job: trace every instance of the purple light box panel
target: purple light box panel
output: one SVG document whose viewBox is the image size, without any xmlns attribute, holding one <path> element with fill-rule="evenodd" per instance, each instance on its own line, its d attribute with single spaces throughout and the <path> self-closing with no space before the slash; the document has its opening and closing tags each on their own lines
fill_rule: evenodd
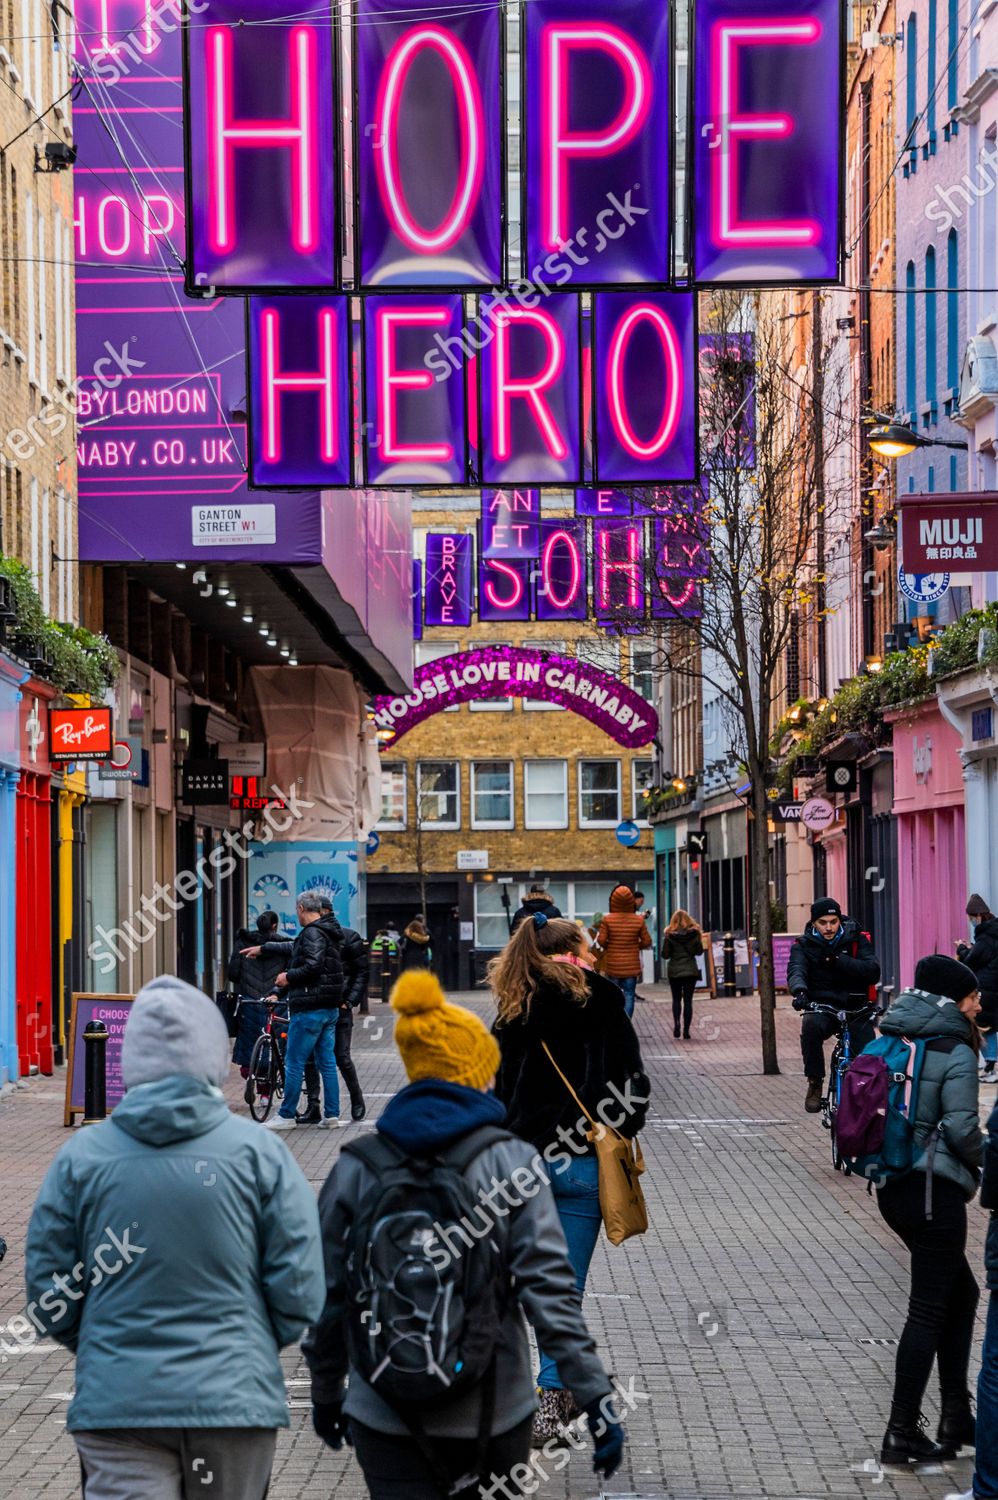
<svg viewBox="0 0 998 1500">
<path fill-rule="evenodd" d="M 479 561 L 478 615 L 481 622 L 522 622 L 531 619 L 531 575 L 538 565 L 532 560 L 509 560 L 492 559 Z"/>
<path fill-rule="evenodd" d="M 651 484 L 656 481 L 695 480 L 698 474 L 695 296 L 688 293 L 651 292 L 602 292 L 595 295 L 593 352 L 596 474 L 601 483 Z"/>
<path fill-rule="evenodd" d="M 477 361 L 480 396 L 479 442 L 482 477 L 486 484 L 505 485 L 573 484 L 581 475 L 580 308 L 577 294 L 553 294 L 534 307 L 513 306 L 503 300 L 483 301 L 477 324 L 486 343 Z"/>
<path fill-rule="evenodd" d="M 483 558 L 537 558 L 539 545 L 540 491 L 536 489 L 511 487 L 504 489 L 486 489 L 482 491 L 481 510 L 481 554 Z"/>
<path fill-rule="evenodd" d="M 358 168 L 361 281 L 366 286 L 468 285 L 493 286 L 503 281 L 504 117 L 502 94 L 504 32 L 499 4 L 486 4 L 463 15 L 453 9 L 438 23 L 430 10 L 423 19 L 415 18 L 410 0 L 371 0 L 354 23 L 356 87 L 355 122 Z"/>
<path fill-rule="evenodd" d="M 696 0 L 693 27 L 693 179 L 694 271 L 697 282 L 731 282 L 754 285 L 836 281 L 840 277 L 842 240 L 843 32 L 847 7 L 838 0 L 781 0 L 778 5 L 761 4 L 756 0 Z"/>
<path fill-rule="evenodd" d="M 252 488 L 345 487 L 351 484 L 352 429 L 348 300 L 345 296 L 311 297 L 258 297 L 247 299 L 247 359 L 249 396 L 250 484 Z"/>
<path fill-rule="evenodd" d="M 425 625 L 430 626 L 468 626 L 471 622 L 473 603 L 474 538 L 472 534 L 430 533 L 426 539 L 425 576 Z"/>
<path fill-rule="evenodd" d="M 585 521 L 566 518 L 544 519 L 540 524 L 539 576 L 536 581 L 535 606 L 537 620 L 586 620 L 588 610 L 587 571 L 587 542 Z"/>
<path fill-rule="evenodd" d="M 443 342 L 461 338 L 463 327 L 463 300 L 459 294 L 418 294 L 406 295 L 369 295 L 363 299 L 364 392 L 365 401 L 363 450 L 367 484 L 432 486 L 467 483 L 467 404 L 464 372 L 454 372 L 441 379 L 431 373 Z"/>
</svg>

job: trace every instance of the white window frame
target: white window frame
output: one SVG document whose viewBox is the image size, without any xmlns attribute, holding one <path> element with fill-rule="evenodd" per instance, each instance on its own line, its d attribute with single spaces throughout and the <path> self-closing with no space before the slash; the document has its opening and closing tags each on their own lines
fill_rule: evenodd
<svg viewBox="0 0 998 1500">
<path fill-rule="evenodd" d="M 508 922 L 508 918 L 521 902 L 515 895 L 513 886 L 503 887 L 491 883 L 487 885 L 476 882 L 473 888 L 474 914 L 474 938 L 475 946 L 485 952 L 493 953 L 501 951 L 508 939 L 508 924 L 502 942 L 497 946 L 483 946 L 480 940 L 480 922 L 483 914 L 491 920 Z M 480 897 L 486 892 L 498 894 L 501 904 L 501 892 L 504 888 L 509 891 L 510 897 L 509 913 L 500 905 L 500 913 L 492 912 L 481 914 L 479 908 Z"/>
<path fill-rule="evenodd" d="M 566 711 L 564 705 L 533 698 L 523 697 L 522 702 L 523 712 L 546 711 Z M 565 647 L 564 641 L 537 640 L 529 642 L 534 649 L 550 651 L 557 654 L 563 654 Z"/>
<path fill-rule="evenodd" d="M 408 804 L 408 764 L 404 761 L 391 761 L 384 764 L 381 769 L 382 779 L 382 807 L 384 803 L 384 777 L 391 772 L 402 771 L 402 813 L 401 820 L 380 817 L 376 826 L 379 830 L 388 831 L 403 831 L 407 828 Z"/>
<path fill-rule="evenodd" d="M 654 639 L 636 637 L 631 639 L 629 647 L 628 675 L 631 688 L 649 702 L 654 703 L 656 677 L 655 664 L 656 644 Z M 651 657 L 651 664 L 648 674 L 643 670 L 639 673 L 635 665 L 635 656 L 637 652 L 650 653 Z M 650 692 L 646 695 L 638 686 L 637 679 L 639 675 L 643 678 L 647 675 L 651 677 Z"/>
<path fill-rule="evenodd" d="M 641 800 L 639 794 L 641 789 L 638 784 L 638 766 L 643 765 L 651 767 L 652 780 L 654 777 L 654 759 L 650 757 L 635 757 L 631 762 L 631 790 L 632 820 L 642 826 L 648 826 L 648 819 L 643 813 Z"/>
<path fill-rule="evenodd" d="M 447 831 L 457 831 L 461 829 L 461 763 L 451 758 L 441 757 L 428 757 L 425 761 L 421 760 L 416 763 L 415 804 L 415 825 L 423 831 L 431 833 Z M 431 793 L 424 794 L 421 788 L 423 767 L 431 764 L 453 766 L 455 770 L 455 783 L 454 794 L 456 801 L 456 821 L 423 821 L 421 807 L 423 795 L 435 795 Z"/>
<path fill-rule="evenodd" d="M 569 828 L 568 765 L 567 760 L 553 757 L 549 758 L 539 758 L 523 760 L 524 774 L 524 827 L 529 830 L 540 830 L 549 829 L 561 830 Z M 533 766 L 560 766 L 562 771 L 562 794 L 564 814 L 562 821 L 552 821 L 544 819 L 532 819 L 530 813 L 530 771 Z M 548 792 L 537 795 L 552 795 Z"/>
<path fill-rule="evenodd" d="M 616 828 L 621 820 L 622 789 L 621 780 L 621 763 L 619 758 L 607 757 L 587 757 L 577 762 L 578 791 L 578 816 L 580 828 L 595 829 Z M 584 816 L 583 805 L 584 792 L 583 783 L 583 767 L 598 764 L 612 765 L 616 767 L 617 816 L 611 819 L 589 819 Z M 594 792 L 587 795 L 600 795 Z"/>
<path fill-rule="evenodd" d="M 488 761 L 482 760 L 472 760 L 470 770 L 470 794 L 471 828 L 478 830 L 512 830 L 515 825 L 515 793 L 514 764 L 512 760 L 493 759 Z M 496 820 L 482 819 L 477 816 L 478 766 L 487 765 L 504 765 L 508 768 L 509 786 L 509 806 L 510 810 L 508 819 Z"/>
<path fill-rule="evenodd" d="M 459 652 L 461 648 L 458 640 L 424 640 L 415 642 L 414 662 L 417 667 L 431 665 L 434 661 Z M 459 712 L 460 704 L 451 704 L 442 711 L 449 713 Z"/>
</svg>

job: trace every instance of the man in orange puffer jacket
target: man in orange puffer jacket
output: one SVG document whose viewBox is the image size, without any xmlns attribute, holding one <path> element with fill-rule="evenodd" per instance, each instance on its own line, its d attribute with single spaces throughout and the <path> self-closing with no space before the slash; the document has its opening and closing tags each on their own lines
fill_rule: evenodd
<svg viewBox="0 0 998 1500">
<path fill-rule="evenodd" d="M 635 894 L 628 886 L 619 885 L 611 892 L 609 914 L 602 919 L 596 940 L 603 953 L 601 971 L 619 986 L 624 994 L 626 1014 L 631 1017 L 634 1009 L 637 984 L 641 974 L 641 951 L 651 946 L 651 939 L 643 915 L 637 912 Z"/>
</svg>

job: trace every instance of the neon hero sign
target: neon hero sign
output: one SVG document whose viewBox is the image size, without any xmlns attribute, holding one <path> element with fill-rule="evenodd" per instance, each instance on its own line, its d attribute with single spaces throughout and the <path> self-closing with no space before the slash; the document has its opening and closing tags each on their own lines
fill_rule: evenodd
<svg viewBox="0 0 998 1500">
<path fill-rule="evenodd" d="M 406 0 L 372 0 L 343 39 L 334 23 L 331 0 L 315 0 L 289 22 L 275 0 L 209 0 L 186 23 L 185 75 L 189 156 L 189 286 L 233 294 L 272 288 L 330 290 L 339 286 L 341 250 L 350 246 L 357 288 L 498 287 L 508 280 L 505 152 L 507 77 L 504 8 L 497 2 L 421 13 Z M 586 288 L 668 284 L 672 278 L 674 121 L 672 7 L 639 0 L 531 0 L 520 7 L 522 130 L 522 269 L 531 281 L 558 273 L 556 284 Z M 842 226 L 840 183 L 843 5 L 837 0 L 697 0 L 693 10 L 694 274 L 699 283 L 837 280 Z M 335 136 L 339 118 L 353 121 L 352 150 L 344 152 Z M 337 61 L 347 57 L 352 97 L 342 97 Z"/>
</svg>

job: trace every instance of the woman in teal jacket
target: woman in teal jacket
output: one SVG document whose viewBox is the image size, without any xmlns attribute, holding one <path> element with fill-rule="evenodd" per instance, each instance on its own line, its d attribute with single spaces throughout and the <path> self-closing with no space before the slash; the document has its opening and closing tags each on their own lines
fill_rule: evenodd
<svg viewBox="0 0 998 1500">
<path fill-rule="evenodd" d="M 76 1353 L 76 1389 L 66 1420 L 80 1453 L 87 1500 L 192 1493 L 210 1470 L 224 1500 L 263 1500 L 267 1490 L 278 1428 L 289 1425 L 279 1350 L 297 1340 L 324 1307 L 324 1278 L 316 1198 L 285 1144 L 229 1110 L 220 1088 L 229 1065 L 227 1031 L 215 1006 L 200 992 L 170 976 L 145 985 L 134 1002 L 123 1040 L 122 1068 L 127 1094 L 107 1121 L 78 1132 L 63 1146 L 46 1175 L 31 1218 L 27 1244 L 27 1312 L 21 1323 L 26 1341 L 48 1335 Z"/>
</svg>

